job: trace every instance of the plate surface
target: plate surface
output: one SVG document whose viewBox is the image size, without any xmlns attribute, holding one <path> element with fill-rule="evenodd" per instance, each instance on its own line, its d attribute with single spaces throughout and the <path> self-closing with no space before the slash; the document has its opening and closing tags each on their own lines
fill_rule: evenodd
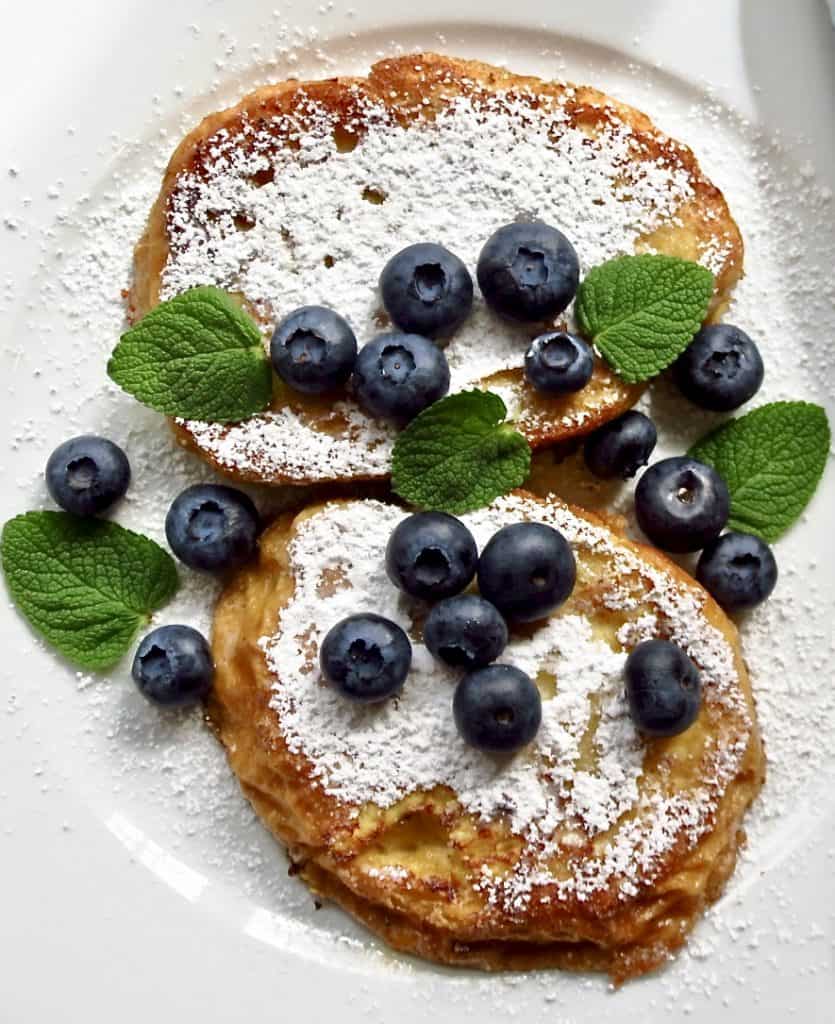
<svg viewBox="0 0 835 1024">
<path fill-rule="evenodd" d="M 602 979 L 554 974 L 491 977 L 436 969 L 391 955 L 335 909 L 315 911 L 304 887 L 286 876 L 286 859 L 255 821 L 198 716 L 161 717 L 134 693 L 125 665 L 105 680 L 76 674 L 36 643 L 5 600 L 0 610 L 4 712 L 0 717 L 0 1003 L 9 1022 L 143 1020 L 263 1021 L 295 1016 L 311 1021 L 417 1021 L 430 1012 L 445 1022 L 498 1016 L 537 1021 L 679 1020 L 708 1013 L 720 1020 L 830 1020 L 835 988 L 835 781 L 833 656 L 835 475 L 830 465 L 824 485 L 801 523 L 777 547 L 782 583 L 770 606 L 745 624 L 743 636 L 760 702 L 772 776 L 751 823 L 749 849 L 727 893 L 671 968 L 613 994 Z M 835 120 L 835 38 L 822 1 L 703 0 L 700 5 L 592 0 L 570 6 L 523 0 L 511 10 L 493 0 L 399 2 L 249 3 L 197 0 L 17 5 L 8 28 L 18 44 L 0 68 L 5 143 L 0 178 L 0 340 L 3 377 L 0 520 L 46 503 L 41 468 L 56 442 L 83 430 L 98 430 L 127 445 L 136 481 L 117 518 L 160 538 L 167 502 L 185 483 L 208 475 L 174 447 L 162 421 L 107 385 L 103 366 L 118 334 L 128 262 L 165 159 L 185 128 L 262 81 L 364 70 L 375 57 L 424 47 L 507 64 L 513 70 L 588 82 L 646 110 L 661 127 L 690 144 L 726 195 L 746 238 L 748 271 L 731 316 L 761 341 L 769 374 L 762 398 L 804 398 L 825 403 L 834 422 Z M 163 618 L 207 625 L 212 589 L 192 576 Z M 671 452 L 702 428 L 676 429 L 677 405 L 661 387 L 652 402 Z"/>
</svg>

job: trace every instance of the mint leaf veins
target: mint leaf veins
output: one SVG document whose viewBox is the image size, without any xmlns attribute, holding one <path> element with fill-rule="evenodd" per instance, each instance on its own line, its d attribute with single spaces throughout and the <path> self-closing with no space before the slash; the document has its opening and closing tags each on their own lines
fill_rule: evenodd
<svg viewBox="0 0 835 1024">
<path fill-rule="evenodd" d="M 33 510 L 5 523 L 0 541 L 0 557 L 8 588 L 18 609 L 41 636 L 74 664 L 86 669 L 99 670 L 112 666 L 126 653 L 138 628 L 147 622 L 152 612 L 168 601 L 177 590 L 177 573 L 172 557 L 150 539 L 106 520 L 80 519 L 63 512 Z"/>
<path fill-rule="evenodd" d="M 619 376 L 628 383 L 637 383 L 653 377 L 672 363 L 690 343 L 706 317 L 714 287 L 714 278 L 710 271 L 696 263 L 663 254 L 642 254 L 618 257 L 592 269 L 581 283 L 576 299 L 576 314 L 581 331 L 592 341 Z"/>
<path fill-rule="evenodd" d="M 720 426 L 692 446 L 689 455 L 714 467 L 724 479 L 730 492 L 731 508 L 728 526 L 732 529 L 755 534 L 771 543 L 796 521 L 816 490 L 823 473 L 831 441 L 830 429 L 824 409 L 816 404 L 799 401 L 782 401 L 765 405 Z"/>
<path fill-rule="evenodd" d="M 419 507 L 459 514 L 485 506 L 495 498 L 522 484 L 529 472 L 531 453 L 526 438 L 505 421 L 506 407 L 500 396 L 491 392 L 473 390 L 452 395 L 438 401 L 418 415 L 398 437 L 393 451 L 392 486 L 401 497 Z"/>
<path fill-rule="evenodd" d="M 201 285 L 158 305 L 122 336 L 108 363 L 108 374 L 117 384 L 144 404 L 166 415 L 215 422 L 239 421 L 265 409 L 270 402 L 272 385 L 271 369 L 257 324 L 225 293 L 214 287 Z"/>
</svg>

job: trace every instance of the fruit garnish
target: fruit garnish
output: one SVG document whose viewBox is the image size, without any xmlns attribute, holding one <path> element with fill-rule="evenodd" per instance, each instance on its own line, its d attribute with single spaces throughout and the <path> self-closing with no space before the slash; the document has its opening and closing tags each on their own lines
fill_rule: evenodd
<svg viewBox="0 0 835 1024">
<path fill-rule="evenodd" d="M 563 312 L 576 294 L 579 278 L 579 260 L 571 243 L 560 231 L 540 221 L 512 223 L 499 228 L 484 244 L 478 259 L 477 279 L 486 303 L 496 312 L 507 319 L 522 322 L 544 322 Z"/>
<path fill-rule="evenodd" d="M 469 314 L 473 301 L 473 284 L 469 271 L 460 259 L 442 246 L 431 243 L 419 243 L 403 249 L 389 260 L 380 275 L 380 291 L 386 311 L 393 322 L 401 330 L 435 339 L 449 336 L 460 326 Z"/>
<path fill-rule="evenodd" d="M 386 571 L 393 584 L 409 595 L 427 600 L 438 600 L 458 593 L 470 583 L 475 574 L 478 554 L 474 538 L 464 523 L 447 513 L 434 511 L 417 513 L 402 520 L 390 535 L 386 550 Z"/>
<path fill-rule="evenodd" d="M 447 394 L 450 382 L 450 371 L 444 353 L 430 340 L 419 335 L 391 332 L 376 337 L 363 346 L 357 358 L 352 382 L 355 395 L 361 406 L 372 415 L 404 423 Z"/>
<path fill-rule="evenodd" d="M 270 350 L 272 365 L 277 375 L 291 388 L 304 394 L 322 394 L 344 385 L 352 374 L 357 354 L 357 342 L 353 331 L 345 319 L 333 310 L 320 306 L 306 306 L 295 310 L 277 325 L 272 337 Z"/>
<path fill-rule="evenodd" d="M 689 456 L 667 458 L 655 463 L 642 475 L 635 490 L 635 510 L 639 526 L 654 544 L 666 551 L 683 552 L 699 550 L 720 534 L 728 519 L 730 500 L 725 482 L 715 469 Z"/>
</svg>

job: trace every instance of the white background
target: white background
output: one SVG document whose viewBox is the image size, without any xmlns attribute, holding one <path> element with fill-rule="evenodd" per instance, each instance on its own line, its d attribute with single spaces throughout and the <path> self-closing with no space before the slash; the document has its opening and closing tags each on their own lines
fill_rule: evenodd
<svg viewBox="0 0 835 1024">
<path fill-rule="evenodd" d="M 432 1013 L 439 1021 L 498 1018 L 559 1021 L 734 1019 L 824 1021 L 835 1015 L 832 914 L 835 837 L 832 799 L 797 809 L 792 826 L 805 841 L 777 851 L 762 872 L 781 886 L 750 884 L 724 907 L 724 935 L 741 934 L 689 969 L 688 981 L 652 978 L 612 996 L 599 981 L 531 979 L 488 982 L 479 977 L 412 966 L 348 942 L 325 944 L 274 913 L 243 902 L 233 888 L 166 856 L 165 818 L 151 836 L 132 824 L 130 781 L 104 803 L 81 759 L 84 750 L 64 740 L 76 724 L 72 675 L 47 653 L 34 648 L 5 600 L 0 610 L 2 661 L 0 708 L 0 1020 L 10 1022 L 191 1020 L 256 1022 L 288 1019 L 410 1023 Z M 212 108 L 243 90 L 241 77 L 229 72 L 251 53 L 254 64 L 272 52 L 284 24 L 316 27 L 318 42 L 298 49 L 300 74 L 362 69 L 369 53 L 419 45 L 506 61 L 513 70 L 541 70 L 540 48 L 563 35 L 569 74 L 609 57 L 588 44 L 601 44 L 633 60 L 705 87 L 757 122 L 807 140 L 796 147 L 798 164 L 808 157 L 835 184 L 835 39 L 822 0 L 645 0 L 561 2 L 473 0 L 358 0 L 334 6 L 296 2 L 276 9 L 277 0 L 142 0 L 4 3 L 0 98 L 4 116 L 0 187 L 0 259 L 2 338 L 0 404 L 0 520 L 22 511 L 20 480 L 28 480 L 42 456 L 10 443 L 13 433 L 41 396 L 10 354 L 17 345 L 50 347 L 27 332 L 44 235 L 60 208 L 104 178 L 126 138 L 157 142 L 158 127 Z M 48 757 L 54 777 L 46 783 L 37 766 Z M 819 510 L 832 523 L 831 499 Z M 820 556 L 831 565 L 832 539 Z"/>
</svg>

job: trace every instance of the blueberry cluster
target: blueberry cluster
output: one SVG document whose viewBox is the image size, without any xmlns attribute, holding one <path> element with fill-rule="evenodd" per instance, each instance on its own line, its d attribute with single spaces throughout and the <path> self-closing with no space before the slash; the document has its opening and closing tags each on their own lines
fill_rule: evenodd
<svg viewBox="0 0 835 1024">
<path fill-rule="evenodd" d="M 166 518 L 166 534 L 172 550 L 187 566 L 213 572 L 239 567 L 253 555 L 259 525 L 258 514 L 252 501 L 242 492 L 225 486 L 201 485 L 188 488 L 173 503 Z M 96 435 L 83 435 L 61 443 L 50 456 L 45 471 L 46 488 L 56 504 L 72 515 L 87 518 L 107 510 L 126 494 L 131 478 L 130 464 L 124 451 L 112 441 Z M 169 707 L 182 707 L 196 703 L 208 694 L 213 682 L 214 668 L 208 642 L 199 632 L 186 625 L 172 624 L 152 630 L 139 644 L 131 671 L 139 690 L 152 702 Z"/>
<path fill-rule="evenodd" d="M 635 490 L 635 514 L 641 530 L 658 548 L 675 553 L 702 551 L 695 575 L 725 610 L 733 612 L 756 606 L 770 595 L 777 581 L 777 565 L 769 545 L 754 535 L 736 532 L 722 533 L 730 515 L 730 496 L 726 484 L 716 470 L 686 455 L 656 461 L 641 477 Z M 685 394 L 707 409 L 726 410 L 736 408 L 755 393 L 763 379 L 763 366 L 756 345 L 740 329 L 726 325 L 713 325 L 703 328 L 674 366 L 674 377 Z M 600 478 L 629 478 L 648 462 L 658 437 L 655 426 L 646 415 L 632 410 L 604 425 L 586 439 L 583 453 L 587 467 Z"/>
<path fill-rule="evenodd" d="M 442 346 L 466 319 L 472 308 L 474 288 L 471 275 L 461 259 L 437 243 L 412 244 L 390 258 L 380 276 L 379 285 L 382 302 L 395 330 L 382 334 L 359 348 L 351 327 L 339 314 L 322 306 L 308 306 L 295 310 L 275 328 L 271 343 L 271 360 L 276 373 L 291 388 L 306 394 L 326 394 L 348 385 L 359 404 L 372 415 L 404 424 L 449 391 L 450 371 Z M 486 242 L 478 259 L 477 280 L 487 305 L 499 315 L 514 322 L 545 324 L 567 307 L 575 295 L 579 280 L 579 262 L 575 250 L 561 232 L 540 222 L 518 222 L 500 228 Z M 591 377 L 594 359 L 590 346 L 583 339 L 564 332 L 549 331 L 534 338 L 525 358 L 525 373 L 536 388 L 552 396 L 582 389 Z"/>
<path fill-rule="evenodd" d="M 204 484 L 188 487 L 172 502 L 165 520 L 166 537 L 173 552 L 186 566 L 204 572 L 219 573 L 238 568 L 253 557 L 260 525 L 258 511 L 250 498 L 240 490 L 222 485 Z M 132 675 L 140 691 L 150 700 L 164 706 L 179 707 L 195 703 L 207 695 L 212 685 L 214 668 L 208 643 L 200 633 L 186 625 L 169 625 L 152 630 L 140 643 L 133 662 Z"/>
<path fill-rule="evenodd" d="M 663 459 L 650 467 L 642 476 L 635 491 L 635 514 L 640 528 L 656 546 L 676 554 L 702 550 L 696 572 L 697 578 L 727 612 L 755 607 L 769 596 L 777 581 L 777 565 L 770 547 L 757 536 L 734 532 L 721 535 L 730 515 L 730 498 L 726 484 L 713 468 L 687 456 Z M 727 412 L 738 408 L 759 391 L 765 371 L 757 345 L 743 330 L 729 324 L 712 324 L 702 328 L 672 367 L 672 378 L 684 396 L 706 410 Z M 657 441 L 657 429 L 649 417 L 632 409 L 588 435 L 582 452 L 588 469 L 601 479 L 630 478 L 648 463 Z"/>
<path fill-rule="evenodd" d="M 659 460 L 643 473 L 635 490 L 635 511 L 638 525 L 655 546 L 674 553 L 701 552 L 695 576 L 726 611 L 735 612 L 756 606 L 770 595 L 777 582 L 777 565 L 771 548 L 758 536 L 732 531 L 722 534 L 730 515 L 730 496 L 723 478 L 711 467 L 685 455 Z M 763 365 L 757 346 L 742 330 L 729 325 L 710 325 L 703 328 L 674 365 L 673 377 L 684 396 L 706 409 L 723 412 L 736 409 L 754 395 L 763 381 Z M 670 641 L 654 640 L 637 645 L 626 663 L 626 689 L 632 715 L 639 728 L 648 735 L 665 736 L 685 731 L 698 715 L 700 692 L 698 670 L 683 651 Z M 642 413 L 633 410 L 604 425 L 585 440 L 584 456 L 587 467 L 600 479 L 630 478 L 650 460 L 658 436 L 654 423 Z"/>
<path fill-rule="evenodd" d="M 536 685 L 524 672 L 508 664 L 494 664 L 508 641 L 508 626 L 542 619 L 565 601 L 574 587 L 576 572 L 574 556 L 564 536 L 545 524 L 524 522 L 501 528 L 479 554 L 473 536 L 461 520 L 442 512 L 420 512 L 401 520 L 389 539 L 386 551 L 386 571 L 392 583 L 411 597 L 432 603 L 423 627 L 424 644 L 437 659 L 465 673 L 456 686 L 452 713 L 461 736 L 474 747 L 494 753 L 511 753 L 533 740 L 541 722 L 541 699 Z M 412 648 L 407 635 L 398 625 L 375 614 L 356 614 L 339 621 L 327 634 L 319 652 L 323 676 L 346 698 L 371 703 L 393 696 L 401 690 L 411 666 Z M 479 594 L 465 590 L 477 577 Z"/>
<path fill-rule="evenodd" d="M 394 531 L 387 546 L 386 567 L 391 581 L 409 596 L 433 603 L 424 624 L 424 642 L 435 657 L 465 672 L 454 693 L 453 712 L 460 734 L 477 749 L 511 752 L 533 740 L 542 718 L 539 691 L 527 675 L 512 666 L 494 663 L 506 646 L 509 626 L 541 620 L 565 601 L 575 585 L 576 567 L 570 547 L 559 532 L 543 524 L 520 523 L 498 530 L 480 554 L 466 525 L 446 513 L 428 512 L 409 516 Z M 470 315 L 474 283 L 463 261 L 440 245 L 426 243 L 408 246 L 387 261 L 379 281 L 383 304 L 395 328 L 359 346 L 348 321 L 322 305 L 298 308 L 274 329 L 270 355 L 276 373 L 290 387 L 304 394 L 326 394 L 347 385 L 370 414 L 405 423 L 448 392 L 451 372 L 441 346 Z M 638 525 L 657 546 L 674 553 L 702 550 L 696 576 L 727 611 L 750 608 L 767 598 L 776 584 L 777 566 L 769 546 L 753 535 L 723 531 L 731 511 L 728 488 L 714 469 L 687 456 L 663 459 L 644 472 L 634 493 Z M 580 261 L 563 233 L 540 222 L 518 222 L 501 227 L 484 243 L 475 272 L 485 302 L 497 315 L 518 323 L 545 324 L 566 309 L 578 289 Z M 171 549 L 190 568 L 215 573 L 237 568 L 253 556 L 260 524 L 257 509 L 244 493 L 224 485 L 190 486 L 172 502 L 164 525 Z M 346 698 L 366 702 L 380 701 L 400 691 L 411 665 L 412 645 L 400 626 L 376 614 L 357 614 L 340 621 L 326 636 L 319 655 L 323 674 Z M 673 367 L 673 377 L 685 397 L 709 411 L 732 411 L 751 398 L 763 383 L 763 364 L 757 346 L 743 331 L 728 324 L 703 327 Z M 672 735 L 687 728 L 699 713 L 699 671 L 677 645 L 662 640 L 640 643 L 628 657 L 625 671 L 628 700 L 636 724 L 649 735 Z M 57 504 L 77 517 L 105 511 L 127 492 L 131 471 L 125 452 L 106 438 L 87 435 L 67 440 L 52 453 L 46 468 L 46 487 Z M 210 690 L 214 670 L 207 640 L 189 626 L 169 625 L 150 632 L 139 645 L 131 672 L 142 694 L 161 705 L 182 706 L 200 700 Z M 525 378 L 540 392 L 554 397 L 579 391 L 588 384 L 594 369 L 594 351 L 581 337 L 551 329 L 533 338 L 524 359 Z M 656 426 L 641 412 L 629 411 L 589 436 L 583 449 L 587 467 L 600 478 L 630 478 L 648 463 L 657 441 Z M 476 577 L 479 593 L 465 592 Z"/>
</svg>

